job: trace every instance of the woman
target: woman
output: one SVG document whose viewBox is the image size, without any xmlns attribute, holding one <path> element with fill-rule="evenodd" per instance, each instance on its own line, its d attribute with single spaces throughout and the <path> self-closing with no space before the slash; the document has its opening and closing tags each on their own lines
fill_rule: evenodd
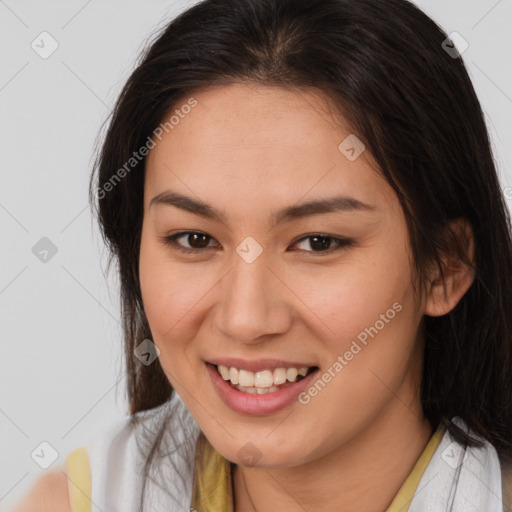
<svg viewBox="0 0 512 512">
<path fill-rule="evenodd" d="M 286 510 L 345 511 L 506 510 L 502 488 L 512 452 L 512 250 L 510 221 L 496 173 L 481 108 L 462 61 L 446 34 L 415 6 L 403 0 L 311 0 L 205 0 L 174 19 L 150 46 L 119 97 L 90 184 L 104 238 L 119 266 L 131 416 L 67 458 L 68 495 L 63 500 L 74 510 L 209 510 L 258 511 L 272 508 Z"/>
</svg>

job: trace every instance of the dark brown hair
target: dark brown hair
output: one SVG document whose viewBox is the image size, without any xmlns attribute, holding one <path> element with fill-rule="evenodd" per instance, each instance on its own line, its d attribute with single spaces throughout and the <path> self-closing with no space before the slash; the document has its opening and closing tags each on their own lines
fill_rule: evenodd
<svg viewBox="0 0 512 512">
<path fill-rule="evenodd" d="M 474 232 L 476 280 L 451 313 L 436 318 L 425 316 L 420 327 L 425 333 L 424 368 L 421 396 L 424 413 L 434 427 L 443 421 L 461 443 L 472 443 L 449 419 L 461 416 L 470 428 L 491 442 L 502 457 L 510 457 L 512 446 L 512 250 L 510 218 L 499 183 L 482 110 L 461 57 L 450 56 L 441 45 L 448 35 L 417 7 L 405 0 L 204 0 L 181 14 L 167 25 L 148 46 L 115 105 L 91 179 L 90 198 L 95 204 L 103 237 L 117 263 L 120 277 L 130 414 L 153 408 L 169 399 L 173 391 L 158 361 L 146 367 L 134 355 L 135 347 L 151 335 L 142 303 L 138 274 L 138 263 L 143 212 L 144 158 L 107 192 L 105 185 L 146 141 L 170 110 L 199 89 L 210 85 L 246 81 L 290 88 L 313 87 L 331 97 L 378 164 L 379 170 L 396 192 L 405 213 L 418 276 L 424 277 L 428 264 L 439 261 L 443 252 L 461 251 L 461 238 L 443 236 L 450 220 L 467 218 Z"/>
</svg>

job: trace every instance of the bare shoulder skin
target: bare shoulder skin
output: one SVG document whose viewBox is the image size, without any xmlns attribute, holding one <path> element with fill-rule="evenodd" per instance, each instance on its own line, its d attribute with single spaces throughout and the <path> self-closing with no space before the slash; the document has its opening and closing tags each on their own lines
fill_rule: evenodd
<svg viewBox="0 0 512 512">
<path fill-rule="evenodd" d="M 54 469 L 45 473 L 36 480 L 29 491 L 15 507 L 9 512 L 72 512 L 71 509 L 68 491 L 68 482 L 66 474 L 65 467 Z"/>
</svg>

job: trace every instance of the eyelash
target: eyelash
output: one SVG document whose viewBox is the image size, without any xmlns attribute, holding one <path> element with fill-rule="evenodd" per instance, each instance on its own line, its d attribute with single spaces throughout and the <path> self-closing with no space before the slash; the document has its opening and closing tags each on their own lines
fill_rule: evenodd
<svg viewBox="0 0 512 512">
<path fill-rule="evenodd" d="M 308 239 L 311 239 L 316 237 L 321 238 L 326 238 L 334 241 L 336 245 L 327 249 L 322 251 L 300 250 L 307 253 L 312 253 L 314 257 L 329 254 L 344 247 L 348 247 L 354 244 L 353 239 L 335 237 L 321 233 L 312 233 L 314 234 L 307 235 L 295 241 L 293 245 Z M 205 233 L 197 231 L 183 231 L 173 235 L 161 237 L 162 242 L 173 249 L 186 254 L 198 254 L 212 248 L 213 247 L 207 247 L 200 249 L 187 248 L 180 245 L 176 240 L 186 235 L 196 234 L 205 236 L 212 240 L 213 238 Z"/>
</svg>

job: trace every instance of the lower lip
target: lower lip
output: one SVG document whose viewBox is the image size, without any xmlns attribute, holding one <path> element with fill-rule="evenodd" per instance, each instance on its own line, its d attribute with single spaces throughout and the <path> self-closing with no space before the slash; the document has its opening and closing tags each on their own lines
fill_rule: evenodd
<svg viewBox="0 0 512 512">
<path fill-rule="evenodd" d="M 232 387 L 229 381 L 225 381 L 219 373 L 214 365 L 206 363 L 207 369 L 217 392 L 225 404 L 234 411 L 245 414 L 256 415 L 260 415 L 271 414 L 283 409 L 296 400 L 299 394 L 307 388 L 318 370 L 316 370 L 299 381 L 293 384 L 274 392 L 259 395 L 246 393 L 240 391 Z"/>
</svg>

